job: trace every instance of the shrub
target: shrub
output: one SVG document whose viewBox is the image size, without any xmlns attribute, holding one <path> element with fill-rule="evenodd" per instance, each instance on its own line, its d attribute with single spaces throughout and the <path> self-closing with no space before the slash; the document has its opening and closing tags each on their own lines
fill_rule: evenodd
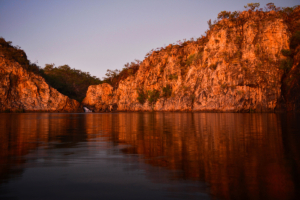
<svg viewBox="0 0 300 200">
<path fill-rule="evenodd" d="M 139 89 L 137 90 L 138 94 L 137 100 L 138 100 L 140 104 L 144 104 L 147 98 L 147 93 L 146 95 L 142 89 Z"/>
<path fill-rule="evenodd" d="M 157 101 L 160 95 L 160 92 L 158 90 L 154 89 L 155 90 L 149 90 L 148 93 L 148 101 L 149 105 L 154 105 Z"/>
<path fill-rule="evenodd" d="M 18 80 L 18 76 L 13 74 L 11 74 L 10 77 L 10 81 L 11 85 L 17 85 Z"/>
<path fill-rule="evenodd" d="M 168 80 L 177 80 L 178 79 L 178 75 L 174 74 L 170 74 L 168 78 L 170 79 Z"/>
<path fill-rule="evenodd" d="M 192 103 L 194 103 L 196 95 L 195 97 L 195 94 L 191 94 L 190 97 L 192 101 Z"/>
<path fill-rule="evenodd" d="M 192 64 L 196 56 L 196 54 L 191 54 L 193 55 L 190 55 L 186 61 L 186 65 L 189 66 Z"/>
<path fill-rule="evenodd" d="M 300 46 L 300 31 L 296 31 L 291 38 L 290 43 L 290 47 L 291 49 L 295 49 L 299 44 Z"/>
<path fill-rule="evenodd" d="M 282 49 L 281 52 L 283 56 L 291 56 L 292 54 L 291 50 L 287 49 Z"/>
<path fill-rule="evenodd" d="M 135 59 L 135 61 L 128 63 L 125 64 L 123 69 L 121 70 L 115 69 L 117 70 L 112 70 L 108 69 L 105 75 L 107 76 L 103 78 L 104 82 L 111 84 L 113 87 L 117 87 L 119 83 L 121 80 L 125 80 L 126 78 L 135 74 L 138 70 L 142 62 L 139 60 Z"/>
<path fill-rule="evenodd" d="M 235 55 L 235 57 L 240 59 L 242 56 L 242 52 L 239 50 L 238 50 Z"/>
<path fill-rule="evenodd" d="M 236 36 L 235 41 L 233 41 L 237 44 L 240 44 L 242 41 L 242 37 L 240 36 Z"/>
<path fill-rule="evenodd" d="M 221 87 L 222 89 L 226 89 L 228 87 L 226 83 L 222 84 Z"/>
<path fill-rule="evenodd" d="M 292 68 L 293 64 L 293 60 L 292 58 L 289 58 L 281 60 L 279 68 L 283 70 L 284 70 L 285 74 L 286 73 Z"/>
<path fill-rule="evenodd" d="M 167 87 L 163 87 L 163 92 L 162 96 L 166 98 L 169 98 L 171 96 L 172 92 L 172 87 L 171 89 L 170 85 L 165 86 Z"/>
<path fill-rule="evenodd" d="M 240 95 L 242 95 L 244 92 L 241 90 L 237 90 L 237 94 Z"/>
</svg>

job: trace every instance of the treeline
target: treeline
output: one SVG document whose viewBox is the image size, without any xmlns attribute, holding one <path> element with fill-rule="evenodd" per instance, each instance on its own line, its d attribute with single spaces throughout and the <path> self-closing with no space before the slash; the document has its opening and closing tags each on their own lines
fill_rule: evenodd
<svg viewBox="0 0 300 200">
<path fill-rule="evenodd" d="M 103 83 L 99 78 L 90 75 L 89 72 L 83 72 L 80 70 L 73 69 L 66 65 L 55 67 L 55 64 L 46 64 L 45 68 L 42 68 L 36 64 L 32 63 L 28 60 L 25 52 L 18 46 L 13 46 L 11 41 L 7 41 L 1 37 L 0 40 L 0 56 L 2 56 L 9 60 L 17 62 L 26 70 L 32 72 L 41 76 L 45 78 L 46 82 L 52 87 L 56 89 L 61 93 L 67 96 L 80 102 L 83 100 L 86 94 L 87 90 L 90 85 L 95 85 Z"/>
<path fill-rule="evenodd" d="M 45 79 L 48 84 L 59 91 L 61 93 L 67 96 L 80 102 L 84 99 L 89 86 L 92 85 L 97 85 L 102 83 L 102 81 L 98 78 L 89 74 L 89 72 L 83 72 L 80 70 L 70 68 L 68 65 L 58 66 L 60 67 L 55 67 L 54 64 L 46 64 L 45 68 L 41 70 L 43 71 L 42 75 Z"/>
<path fill-rule="evenodd" d="M 249 3 L 243 7 L 249 12 L 266 13 L 273 11 L 272 12 L 278 13 L 278 17 L 282 18 L 287 22 L 291 20 L 293 12 L 299 5 L 296 5 L 292 7 L 278 7 L 273 3 L 268 3 L 264 8 L 260 8 L 260 3 Z M 209 28 L 209 30 L 205 33 L 207 33 L 215 27 L 222 26 L 219 22 L 224 19 L 228 19 L 231 21 L 236 22 L 236 25 L 238 25 L 245 22 L 246 19 L 243 17 L 245 16 L 241 17 L 241 11 L 233 11 L 235 12 L 227 11 L 221 11 L 218 15 L 216 21 L 215 19 L 212 23 L 211 19 L 207 21 Z"/>
<path fill-rule="evenodd" d="M 106 74 L 106 77 L 103 77 L 103 82 L 108 83 L 114 87 L 114 88 L 118 87 L 118 85 L 121 80 L 125 80 L 128 77 L 135 74 L 138 70 L 142 62 L 141 61 L 136 59 L 136 60 L 130 63 L 126 63 L 122 69 L 122 70 L 117 69 L 113 70 L 108 69 Z"/>
<path fill-rule="evenodd" d="M 18 46 L 13 46 L 11 41 L 6 41 L 4 38 L 0 37 L 0 56 L 2 56 L 9 60 L 17 62 L 25 69 L 32 72 L 36 74 L 41 74 L 40 67 L 34 63 L 31 63 L 27 58 L 27 56 L 25 52 Z"/>
</svg>

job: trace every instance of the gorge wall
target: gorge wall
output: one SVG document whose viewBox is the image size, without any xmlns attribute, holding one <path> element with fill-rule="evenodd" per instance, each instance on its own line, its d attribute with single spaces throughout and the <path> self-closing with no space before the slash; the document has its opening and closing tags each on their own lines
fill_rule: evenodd
<svg viewBox="0 0 300 200">
<path fill-rule="evenodd" d="M 2 55 L 0 59 L 0 111 L 14 112 L 33 111 L 58 112 L 81 112 L 83 111 L 79 102 L 59 93 L 57 90 L 49 86 L 42 77 L 26 70 L 17 62 L 7 59 Z"/>
<path fill-rule="evenodd" d="M 123 80 L 115 87 L 106 83 L 90 86 L 82 104 L 96 112 L 115 111 L 188 111 L 223 112 L 269 112 L 286 110 L 286 98 L 283 94 L 282 87 L 282 80 L 285 75 L 285 71 L 280 64 L 288 58 L 280 52 L 285 49 L 289 51 L 292 34 L 289 24 L 276 11 L 266 12 L 258 11 L 254 12 L 250 11 L 243 11 L 236 19 L 223 19 L 216 24 L 207 32 L 207 36 L 203 36 L 196 41 L 189 41 L 176 45 L 171 45 L 153 52 L 141 63 L 137 72 Z M 294 62 L 293 70 L 300 67 Z M 294 12 L 299 13 L 299 6 Z M 291 111 L 296 107 L 291 105 Z M 293 100 L 292 105 L 297 104 Z M 299 20 L 294 23 L 299 24 Z"/>
</svg>

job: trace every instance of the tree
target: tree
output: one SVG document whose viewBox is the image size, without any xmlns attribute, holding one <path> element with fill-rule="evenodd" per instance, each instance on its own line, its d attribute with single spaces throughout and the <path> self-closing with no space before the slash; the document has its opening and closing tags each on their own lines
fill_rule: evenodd
<svg viewBox="0 0 300 200">
<path fill-rule="evenodd" d="M 231 16 L 231 12 L 229 11 L 221 11 L 218 15 L 218 17 L 217 18 L 222 20 L 223 19 L 227 19 Z"/>
<path fill-rule="evenodd" d="M 231 19 L 235 19 L 239 17 L 240 15 L 240 11 L 235 11 L 231 13 L 229 17 Z"/>
<path fill-rule="evenodd" d="M 248 8 L 249 8 L 253 11 L 257 8 L 259 8 L 260 4 L 261 3 L 249 3 L 243 7 L 247 9 Z"/>
<path fill-rule="evenodd" d="M 209 29 L 210 31 L 213 27 L 211 20 L 211 19 L 207 21 L 208 27 L 209 25 Z"/>
</svg>

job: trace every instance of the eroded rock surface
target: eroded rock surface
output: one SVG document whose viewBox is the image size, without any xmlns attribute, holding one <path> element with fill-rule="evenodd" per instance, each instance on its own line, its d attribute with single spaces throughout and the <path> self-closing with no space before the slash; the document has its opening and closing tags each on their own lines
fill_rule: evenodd
<svg viewBox="0 0 300 200">
<path fill-rule="evenodd" d="M 0 111 L 34 111 L 57 112 L 81 112 L 83 111 L 79 102 L 59 93 L 57 90 L 49 86 L 42 77 L 35 74 L 27 71 L 21 67 L 18 63 L 8 60 L 3 57 L 0 57 Z"/>
<path fill-rule="evenodd" d="M 218 26 L 209 31 L 207 36 L 197 40 L 186 42 L 180 45 L 170 45 L 163 49 L 154 52 L 142 62 L 137 73 L 120 82 L 116 89 L 106 84 L 90 87 L 83 104 L 97 112 L 106 111 L 182 111 L 237 112 L 272 112 L 283 107 L 280 103 L 284 97 L 281 90 L 284 71 L 279 68 L 280 61 L 285 58 L 281 53 L 281 49 L 289 49 L 289 41 L 291 34 L 286 23 L 274 12 L 265 13 L 261 12 L 245 12 L 240 15 L 243 22 L 239 25 L 226 19 L 221 21 Z M 145 103 L 138 102 L 139 91 L 146 93 L 157 90 L 161 96 L 153 103 L 149 103 L 149 95 Z M 171 95 L 164 95 L 164 88 L 171 88 Z"/>
</svg>

